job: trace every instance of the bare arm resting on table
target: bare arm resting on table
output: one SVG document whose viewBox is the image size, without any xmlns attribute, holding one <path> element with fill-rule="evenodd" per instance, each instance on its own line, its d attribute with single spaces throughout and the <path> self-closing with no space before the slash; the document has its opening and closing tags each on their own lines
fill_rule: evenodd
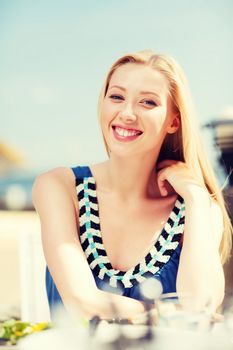
<svg viewBox="0 0 233 350">
<path fill-rule="evenodd" d="M 190 195 L 185 202 L 186 206 L 185 219 L 185 227 L 183 244 L 177 278 L 177 291 L 179 295 L 186 294 L 193 296 L 196 303 L 196 308 L 203 308 L 207 302 L 212 302 L 212 311 L 215 312 L 218 306 L 222 303 L 224 296 L 224 285 L 225 285 L 223 269 L 220 258 L 219 249 L 223 231 L 223 216 L 220 208 L 214 200 L 210 200 L 209 196 L 205 190 L 197 190 Z"/>
<path fill-rule="evenodd" d="M 156 167 L 159 169 L 158 178 L 161 193 L 166 194 L 165 179 L 169 182 L 175 190 L 185 200 L 185 223 L 182 249 L 180 257 L 176 286 L 177 292 L 180 300 L 184 301 L 183 296 L 188 296 L 192 299 L 195 309 L 203 309 L 207 302 L 211 302 L 211 308 L 213 313 L 221 303 L 224 295 L 224 278 L 223 269 L 220 258 L 219 247 L 223 232 L 223 214 L 217 202 L 212 199 L 204 184 L 185 162 L 172 160 L 162 160 Z"/>
<path fill-rule="evenodd" d="M 45 256 L 49 269 L 60 294 L 64 304 L 68 310 L 71 304 L 80 311 L 84 317 L 90 318 L 97 314 L 102 318 L 110 318 L 114 317 L 112 309 L 109 303 L 109 295 L 117 308 L 119 317 L 126 318 L 133 318 L 144 312 L 144 308 L 143 303 L 133 299 L 108 293 L 98 289 L 79 241 L 78 226 L 78 211 L 74 176 L 69 168 L 57 168 L 48 172 L 38 176 L 33 186 L 33 203 L 40 217 L 42 238 L 43 247 Z"/>
</svg>

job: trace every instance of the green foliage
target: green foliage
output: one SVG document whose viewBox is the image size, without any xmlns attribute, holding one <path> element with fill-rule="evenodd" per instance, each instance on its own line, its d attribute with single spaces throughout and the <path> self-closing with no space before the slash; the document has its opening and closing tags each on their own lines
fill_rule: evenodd
<svg viewBox="0 0 233 350">
<path fill-rule="evenodd" d="M 41 331 L 52 327 L 51 323 L 35 323 L 23 322 L 19 320 L 11 319 L 0 323 L 0 341 L 4 341 L 8 344 L 15 345 L 19 339 L 33 333 Z"/>
</svg>

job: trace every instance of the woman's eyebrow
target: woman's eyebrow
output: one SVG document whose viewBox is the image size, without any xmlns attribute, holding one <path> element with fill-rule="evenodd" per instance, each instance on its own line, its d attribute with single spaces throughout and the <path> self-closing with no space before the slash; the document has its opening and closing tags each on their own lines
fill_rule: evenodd
<svg viewBox="0 0 233 350">
<path fill-rule="evenodd" d="M 144 95 L 148 94 L 152 94 L 159 98 L 160 98 L 160 95 L 158 93 L 151 91 L 142 91 L 139 93 Z M 109 90 L 113 88 L 117 88 L 123 90 L 121 91 L 125 91 L 127 90 L 123 87 L 118 85 L 114 85 L 110 87 Z"/>
<path fill-rule="evenodd" d="M 110 87 L 109 90 L 113 88 L 118 88 L 124 91 L 125 91 L 127 90 L 123 87 L 118 85 L 114 85 Z"/>
<path fill-rule="evenodd" d="M 158 93 L 151 91 L 141 91 L 140 94 L 147 95 L 148 94 L 152 94 L 159 98 L 160 98 L 160 95 Z"/>
</svg>

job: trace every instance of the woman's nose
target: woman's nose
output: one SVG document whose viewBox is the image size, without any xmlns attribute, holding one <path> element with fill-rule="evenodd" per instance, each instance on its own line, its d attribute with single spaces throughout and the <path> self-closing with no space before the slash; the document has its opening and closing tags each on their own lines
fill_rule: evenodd
<svg viewBox="0 0 233 350">
<path fill-rule="evenodd" d="M 135 122 L 137 118 L 136 114 L 135 114 L 131 108 L 127 108 L 123 110 L 122 110 L 120 114 L 120 118 L 123 122 L 130 123 Z"/>
</svg>

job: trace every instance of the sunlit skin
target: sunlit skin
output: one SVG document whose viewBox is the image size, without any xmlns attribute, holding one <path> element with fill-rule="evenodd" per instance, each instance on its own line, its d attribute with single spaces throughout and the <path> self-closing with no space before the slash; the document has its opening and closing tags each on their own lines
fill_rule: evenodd
<svg viewBox="0 0 233 350">
<path fill-rule="evenodd" d="M 194 307 L 201 310 L 210 298 L 213 312 L 222 301 L 224 294 L 224 275 L 218 251 L 223 229 L 221 210 L 210 199 L 208 191 L 185 162 L 166 159 L 158 164 L 158 158 L 165 135 L 177 132 L 180 126 L 180 116 L 174 108 L 172 99 L 169 94 L 169 86 L 165 76 L 148 66 L 134 63 L 128 63 L 117 68 L 110 79 L 108 90 L 103 102 L 101 124 L 104 137 L 111 154 L 107 161 L 90 166 L 96 185 L 103 243 L 113 268 L 127 271 L 143 258 L 158 236 L 172 209 L 178 194 L 185 200 L 185 225 L 176 283 L 176 289 L 179 296 L 190 294 L 195 302 Z M 33 197 L 35 206 L 40 214 L 44 250 L 47 261 L 65 306 L 74 305 L 88 318 L 98 314 L 103 318 L 112 318 L 113 314 L 109 301 L 110 293 L 100 290 L 96 284 L 77 235 L 77 220 L 79 212 L 75 182 L 72 170 L 62 168 L 40 175 L 33 188 Z M 134 318 L 144 313 L 144 306 L 140 301 L 111 293 L 111 299 L 115 305 L 120 317 Z"/>
<path fill-rule="evenodd" d="M 211 211 L 215 210 L 210 202 L 209 194 L 204 184 L 195 175 L 185 162 L 166 159 L 158 164 L 157 161 L 159 152 L 166 133 L 173 133 L 178 130 L 180 123 L 179 116 L 174 113 L 166 79 L 162 74 L 148 66 L 142 66 L 135 64 L 127 64 L 120 67 L 113 73 L 103 105 L 102 116 L 102 128 L 104 136 L 110 150 L 110 158 L 104 172 L 109 174 L 109 188 L 119 196 L 134 204 L 142 199 L 148 188 L 155 184 L 150 194 L 156 199 L 168 197 L 171 188 L 185 200 L 186 208 L 186 219 L 184 240 L 177 277 L 177 293 L 190 293 L 195 295 L 198 305 L 203 305 L 209 295 L 209 286 L 211 285 L 214 291 L 212 297 L 213 309 L 222 301 L 224 290 L 224 277 L 218 251 L 222 233 L 222 224 L 220 214 L 215 224 L 211 226 Z M 202 271 L 202 277 L 192 278 L 192 284 L 190 278 L 190 272 L 194 267 Z M 124 128 L 134 130 L 134 137 L 131 141 L 130 134 L 124 134 Z M 205 253 L 200 260 L 198 248 L 202 244 L 205 248 Z M 207 219 L 201 222 L 201 231 L 198 227 L 198 219 L 203 216 Z M 120 136 L 116 134 L 116 125 L 121 127 Z M 215 274 L 213 275 L 211 266 L 214 267 Z M 212 261 L 211 265 L 206 263 L 207 260 Z"/>
<path fill-rule="evenodd" d="M 169 97 L 168 86 L 167 82 L 161 73 L 149 67 L 131 63 L 120 67 L 114 72 L 111 78 L 108 90 L 104 100 L 102 112 L 102 125 L 105 138 L 110 149 L 116 156 L 148 156 L 154 158 L 163 139 L 166 133 L 166 129 L 171 121 L 173 115 L 171 99 Z M 133 141 L 125 142 L 121 141 L 117 142 L 114 136 L 112 126 L 119 125 L 127 128 L 139 130 L 143 133 Z"/>
<path fill-rule="evenodd" d="M 156 164 L 161 145 L 167 132 L 171 133 L 177 131 L 179 124 L 178 117 L 173 111 L 171 98 L 169 97 L 167 81 L 162 74 L 150 67 L 136 64 L 128 64 L 117 69 L 111 77 L 108 89 L 103 103 L 101 124 L 105 139 L 110 150 L 110 159 L 103 163 L 92 165 L 91 169 L 97 184 L 97 192 L 100 210 L 101 231 L 107 253 L 113 266 L 125 271 L 135 265 L 146 253 L 153 244 L 175 203 L 177 194 L 167 182 L 165 188 L 170 190 L 165 199 L 161 193 L 160 184 L 157 180 Z M 125 224 L 129 219 L 137 225 L 128 225 L 127 230 Z M 130 243 L 132 252 L 129 256 L 127 247 Z M 132 243 L 132 234 L 135 239 Z M 159 209 L 159 215 L 155 214 Z"/>
<path fill-rule="evenodd" d="M 103 104 L 101 123 L 104 136 L 111 153 L 108 165 L 110 177 L 109 186 L 113 191 L 116 187 L 118 191 L 137 194 L 142 197 L 148 187 L 153 181 L 154 192 L 155 196 L 161 196 L 160 191 L 154 187 L 155 179 L 151 175 L 154 171 L 161 145 L 167 132 L 172 133 L 178 129 L 179 125 L 179 117 L 174 113 L 171 99 L 169 95 L 168 84 L 164 76 L 159 72 L 148 66 L 131 63 L 120 67 L 113 73 L 109 85 Z M 116 126 L 121 127 L 126 130 L 134 131 L 140 133 L 140 135 L 123 138 L 116 134 Z M 134 186 L 134 193 L 131 192 L 131 186 Z M 125 182 L 118 183 L 123 177 Z M 137 182 L 137 188 L 133 185 Z"/>
</svg>

